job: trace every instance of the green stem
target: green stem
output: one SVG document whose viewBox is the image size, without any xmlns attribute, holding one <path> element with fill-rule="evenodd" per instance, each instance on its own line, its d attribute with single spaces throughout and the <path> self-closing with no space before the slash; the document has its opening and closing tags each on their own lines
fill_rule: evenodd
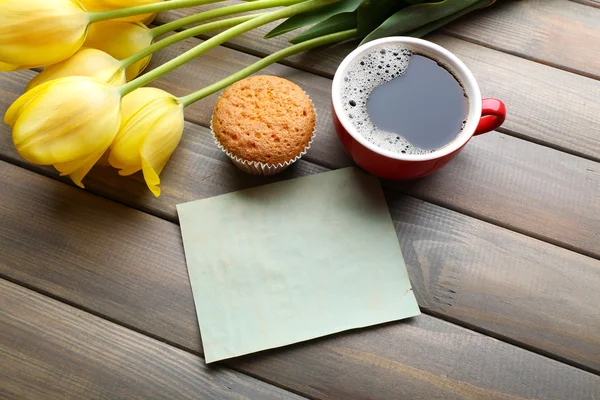
<svg viewBox="0 0 600 400">
<path fill-rule="evenodd" d="M 179 101 L 186 107 L 250 75 L 272 64 L 290 56 L 316 47 L 345 40 L 353 39 L 357 37 L 357 30 L 353 29 L 323 36 L 300 43 L 278 51 L 258 61 L 235 73 L 200 90 L 180 98 Z"/>
<path fill-rule="evenodd" d="M 121 18 L 159 12 L 182 8 L 219 2 L 225 0 L 170 0 L 151 4 L 112 10 L 95 12 L 88 12 L 89 22 L 92 23 L 101 21 Z"/>
<path fill-rule="evenodd" d="M 282 0 L 258 0 L 258 1 L 236 4 L 231 6 L 221 7 L 216 9 L 203 12 L 176 20 L 160 26 L 151 29 L 151 35 L 155 38 L 169 32 L 181 29 L 186 26 L 190 25 L 211 19 L 230 15 L 245 12 L 281 6 Z M 305 0 L 296 0 L 296 3 L 301 2 Z"/>
<path fill-rule="evenodd" d="M 148 56 L 164 48 L 182 40 L 205 33 L 234 26 L 247 21 L 258 16 L 265 15 L 263 14 L 256 14 L 252 15 L 246 15 L 213 22 L 205 24 L 183 31 L 177 33 L 157 42 L 126 58 L 121 61 L 122 68 L 125 69 Z"/>
<path fill-rule="evenodd" d="M 303 12 L 318 8 L 339 0 L 309 0 L 301 3 L 293 5 L 274 11 L 265 14 L 228 29 L 221 33 L 216 35 L 168 62 L 149 72 L 119 87 L 119 91 L 123 96 L 139 87 L 147 84 L 151 82 L 174 69 L 179 67 L 209 50 L 239 35 L 263 25 L 284 18 Z M 281 0 L 282 4 L 287 3 L 294 4 L 297 0 Z"/>
</svg>

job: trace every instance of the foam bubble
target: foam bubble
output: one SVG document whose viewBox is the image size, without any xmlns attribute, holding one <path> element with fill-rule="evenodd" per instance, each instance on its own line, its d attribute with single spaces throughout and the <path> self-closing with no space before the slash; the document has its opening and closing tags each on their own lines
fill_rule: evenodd
<svg viewBox="0 0 600 400">
<path fill-rule="evenodd" d="M 376 127 L 370 119 L 367 110 L 367 101 L 370 94 L 377 86 L 390 81 L 406 72 L 413 52 L 405 46 L 384 44 L 375 47 L 368 53 L 353 61 L 346 71 L 341 95 L 344 111 L 359 134 L 373 144 L 385 150 L 402 154 L 426 154 L 432 151 L 418 148 L 396 133 L 386 131 Z"/>
</svg>

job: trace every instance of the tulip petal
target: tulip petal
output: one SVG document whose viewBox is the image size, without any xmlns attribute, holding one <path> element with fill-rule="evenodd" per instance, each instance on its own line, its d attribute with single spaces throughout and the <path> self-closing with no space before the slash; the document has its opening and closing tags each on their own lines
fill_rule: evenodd
<svg viewBox="0 0 600 400">
<path fill-rule="evenodd" d="M 60 78 L 72 76 L 86 76 L 108 84 L 112 86 L 118 86 L 125 83 L 125 73 L 122 68 L 120 62 L 108 54 L 100 50 L 89 48 L 82 48 L 72 56 L 65 60 L 56 64 L 47 67 L 30 81 L 25 89 L 27 91 L 43 83 Z"/>
<path fill-rule="evenodd" d="M 161 191 L 159 187 L 160 181 L 159 176 L 172 154 L 179 144 L 184 128 L 183 105 L 171 109 L 156 121 L 145 140 L 140 152 L 142 161 L 142 169 L 144 177 L 148 187 L 156 197 L 160 196 Z"/>
<path fill-rule="evenodd" d="M 129 167 L 126 166 L 119 170 L 118 173 L 121 176 L 129 176 L 141 170 L 142 168 L 140 163 L 139 167 L 138 165 Z"/>
<path fill-rule="evenodd" d="M 128 123 L 129 119 L 133 117 L 140 109 L 154 100 L 168 98 L 172 98 L 173 96 L 167 92 L 158 88 L 146 87 L 141 87 L 124 96 L 121 104 L 122 126 Z"/>
<path fill-rule="evenodd" d="M 21 112 L 13 126 L 13 142 L 20 155 L 28 161 L 41 165 L 51 165 L 65 163 L 82 158 L 84 156 L 106 150 L 116 135 L 120 124 L 120 95 L 117 89 L 89 78 L 79 77 L 70 77 L 52 81 L 33 90 L 39 93 Z"/>
<path fill-rule="evenodd" d="M 82 188 L 85 188 L 83 184 L 82 185 L 82 180 L 96 163 L 102 156 L 104 152 L 99 152 L 81 158 L 77 160 L 65 163 L 55 164 L 54 167 L 59 171 L 61 176 L 69 175 L 72 181 L 78 186 Z"/>
<path fill-rule="evenodd" d="M 150 25 L 155 19 L 157 15 L 157 13 L 155 13 L 148 15 L 146 18 L 141 21 L 139 21 L 145 25 Z"/>
<path fill-rule="evenodd" d="M 152 125 L 156 119 L 160 119 L 162 116 L 161 108 L 164 107 L 164 99 L 158 99 L 152 101 L 143 107 L 130 118 L 121 127 L 111 146 L 111 151 L 109 157 L 109 161 L 113 167 L 123 170 L 122 175 L 129 175 L 140 170 L 142 166 L 140 156 L 140 150 Z"/>
<path fill-rule="evenodd" d="M 163 1 L 164 0 L 79 0 L 86 10 L 91 11 L 103 11 L 145 5 L 155 3 Z M 144 15 L 139 15 L 117 19 L 117 21 L 142 21 L 148 19 L 153 14 L 142 14 Z"/>
<path fill-rule="evenodd" d="M 0 23 L 0 60 L 5 63 L 17 65 L 50 65 L 61 61 L 69 57 L 79 49 L 84 41 L 89 21 L 89 17 L 77 0 L 54 0 L 50 1 L 28 0 L 1 0 Z"/>
<path fill-rule="evenodd" d="M 144 49 L 151 45 L 154 39 L 151 30 L 147 27 L 140 23 L 109 20 L 91 24 L 84 46 L 101 50 L 109 54 L 118 60 L 123 60 Z M 133 64 L 126 69 L 126 78 L 129 81 L 138 76 L 147 66 L 151 58 L 150 56 Z"/>
<path fill-rule="evenodd" d="M 12 64 L 1 62 L 0 63 L 0 72 L 10 72 L 22 69 L 24 69 L 25 68 L 19 65 Z"/>
<path fill-rule="evenodd" d="M 130 66 L 126 69 L 126 79 L 128 82 L 134 79 L 138 76 L 146 69 L 150 62 L 152 58 L 152 55 L 150 55 Z"/>
<path fill-rule="evenodd" d="M 31 90 L 20 96 L 9 108 L 6 112 L 4 118 L 4 122 L 12 128 L 21 114 L 24 109 L 48 86 L 46 85 L 39 85 L 33 90 Z"/>
</svg>

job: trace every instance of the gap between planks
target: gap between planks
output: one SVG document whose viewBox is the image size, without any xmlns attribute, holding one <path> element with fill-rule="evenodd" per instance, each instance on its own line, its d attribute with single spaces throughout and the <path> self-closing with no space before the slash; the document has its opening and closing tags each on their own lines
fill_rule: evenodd
<svg viewBox="0 0 600 400">
<path fill-rule="evenodd" d="M 544 236 L 532 230 L 525 229 L 505 221 L 489 217 L 459 206 L 443 201 L 430 198 L 426 196 L 407 192 L 388 185 L 383 181 L 381 186 L 389 191 L 401 194 L 405 196 L 423 201 L 454 212 L 460 213 L 474 219 L 482 221 L 490 224 L 540 241 L 593 259 L 600 260 L 600 255 L 590 250 L 579 248 L 552 238 Z M 68 177 L 61 177 L 55 174 L 53 169 L 49 169 L 29 163 L 23 160 L 11 159 L 0 152 L 0 160 L 63 183 L 73 187 L 75 187 L 70 181 Z M 172 217 L 159 209 L 151 209 L 142 207 L 114 198 L 109 195 L 93 189 L 82 189 L 100 197 L 171 222 L 178 224 L 178 220 Z M 336 169 L 335 167 L 331 167 L 309 157 L 304 156 L 304 161 L 329 170 Z M 203 125 L 198 123 L 186 120 L 187 123 L 203 127 Z"/>
<path fill-rule="evenodd" d="M 596 259 L 600 259 L 600 253 L 594 252 L 594 246 L 590 247 L 582 246 L 577 247 L 579 242 L 573 240 L 561 241 L 560 237 L 554 237 L 543 230 L 538 232 L 532 228 L 538 225 L 524 224 L 520 225 L 516 220 L 510 219 L 505 219 L 506 215 L 495 216 L 484 213 L 479 207 L 470 208 L 468 203 L 459 204 L 452 202 L 445 196 L 439 196 L 426 190 L 424 191 L 412 191 L 411 196 L 443 207 L 451 210 L 460 212 L 471 217 L 478 219 L 530 236 L 539 240 L 559 246 Z M 309 154 L 304 158 L 317 165 L 329 168 L 338 168 L 341 166 L 346 166 L 346 161 L 339 160 L 331 165 L 329 165 L 325 162 L 330 159 L 317 153 Z M 192 119 L 188 113 L 188 121 L 194 125 L 201 126 L 205 126 L 205 115 L 209 110 L 204 107 L 192 107 L 191 114 L 195 116 Z M 341 156 L 341 152 L 336 148 L 332 147 L 337 141 L 334 136 L 334 132 L 323 136 L 323 142 L 319 144 L 324 150 L 331 151 L 334 157 Z M 193 77 L 193 75 L 189 75 L 189 71 L 181 71 L 182 77 L 175 74 L 171 81 L 166 81 L 161 84 L 168 90 L 178 83 L 181 79 Z M 30 73 L 12 75 L 18 79 L 26 79 Z M 319 97 L 327 95 L 316 92 L 313 97 L 318 103 Z M 206 66 L 193 64 L 189 68 L 204 68 Z M 10 90 L 16 90 L 21 83 L 14 82 L 10 84 L 16 86 Z M 483 166 L 476 164 L 467 168 L 480 168 Z M 310 85 L 310 74 L 305 80 L 306 84 Z M 29 169 L 35 168 L 25 164 L 19 164 L 24 166 Z M 211 64 L 210 57 L 206 64 L 210 67 Z M 565 159 L 564 162 L 578 161 Z M 320 78 L 315 77 L 316 81 L 324 78 Z M 316 86 L 319 82 L 311 83 Z M 501 142 L 496 139 L 497 145 Z M 282 67 L 275 70 L 275 72 L 280 69 L 286 67 Z M 295 70 L 287 71 L 291 73 Z M 319 106 L 324 107 L 323 103 Z M 324 97 L 321 102 L 325 101 Z"/>
<path fill-rule="evenodd" d="M 479 14 L 487 12 L 494 12 L 493 8 L 484 10 L 479 10 L 472 13 L 435 31 L 433 34 L 442 34 L 500 52 L 511 55 L 564 71 L 598 80 L 600 80 L 600 76 L 596 73 L 586 71 L 580 68 L 571 67 L 554 62 L 546 60 L 539 56 L 524 53 L 505 47 L 499 45 L 495 45 L 491 41 L 479 40 L 466 34 L 460 29 L 454 29 L 469 18 L 478 18 Z M 176 10 L 168 11 L 158 16 L 154 23 L 156 25 L 160 25 L 183 16 L 192 14 L 196 11 L 214 9 L 224 5 L 219 3 L 217 4 L 209 4 L 195 10 Z M 224 42 L 222 46 L 247 53 L 262 58 L 270 53 L 251 47 L 253 43 L 238 44 L 234 37 L 234 42 Z M 332 72 L 312 68 L 308 65 L 296 62 L 286 60 L 279 61 L 279 63 L 328 78 L 332 77 Z M 600 1 L 596 0 L 569 0 L 572 2 L 586 5 L 594 7 L 600 7 Z M 213 36 L 211 33 L 195 36 L 198 38 L 205 40 Z M 257 38 L 257 34 L 261 28 L 257 29 L 245 34 Z M 514 13 L 519 13 L 518 5 L 515 5 Z M 235 4 L 235 2 L 230 1 L 223 3 L 226 5 Z M 560 14 L 561 10 L 558 8 L 555 12 Z M 301 28 L 296 32 L 300 32 L 307 28 Z M 520 32 L 519 34 L 525 35 L 527 32 Z M 424 38 L 428 39 L 431 34 Z M 575 23 L 579 21 L 569 21 Z"/>
<path fill-rule="evenodd" d="M 516 131 L 501 127 L 495 130 L 513 137 L 562 152 L 596 162 L 600 162 L 600 157 L 595 157 L 564 146 L 523 134 Z M 443 31 L 446 35 L 468 43 L 493 50 L 508 54 L 534 62 L 571 73 L 600 81 L 600 77 L 572 69 L 559 67 L 555 64 L 546 62 L 526 57 L 520 54 L 508 51 L 504 51 L 497 47 L 479 42 Z M 279 64 L 331 80 L 333 79 L 333 75 L 324 72 L 306 65 L 296 63 L 285 59 L 278 62 Z M 260 58 L 267 56 L 268 54 L 260 52 L 250 48 L 226 42 L 221 45 L 232 50 L 242 52 Z M 212 36 L 206 35 L 200 35 L 196 37 L 202 40 L 208 40 Z M 319 165 L 323 165 L 318 160 L 313 162 Z M 200 125 L 209 127 L 201 123 Z"/>
<path fill-rule="evenodd" d="M 0 390 L 4 394 L 27 393 L 31 399 L 34 393 L 45 398 L 51 392 L 74 398 L 79 397 L 82 392 L 107 391 L 99 397 L 104 397 L 111 393 L 120 398 L 128 391 L 133 390 L 128 396 L 139 397 L 142 391 L 149 391 L 141 397 L 193 398 L 202 396 L 251 400 L 264 397 L 274 400 L 306 398 L 253 378 L 224 366 L 206 366 L 202 357 L 144 335 L 141 339 L 138 332 L 127 329 L 122 325 L 81 310 L 9 280 L 0 280 L 0 285 L 3 289 L 10 308 L 0 309 L 0 322 L 8 327 L 6 336 L 13 339 L 0 349 L 17 362 L 8 367 L 13 373 Z M 42 329 L 35 328 L 48 314 L 50 317 Z M 137 364 L 141 358 L 147 357 L 146 363 Z M 50 347 L 41 346 L 39 342 L 50 343 Z M 58 378 L 55 384 L 45 381 Z M 143 370 L 143 375 L 137 376 L 139 368 Z M 119 376 L 116 380 L 113 376 L 116 371 Z M 29 380 L 32 385 L 22 385 Z M 117 385 L 110 389 L 110 384 Z"/>
<path fill-rule="evenodd" d="M 455 38 L 455 39 L 470 43 L 474 45 L 486 48 L 533 62 L 549 67 L 553 68 L 588 78 L 600 81 L 600 76 L 594 73 L 588 72 L 578 69 L 565 66 L 537 57 L 532 56 L 516 51 L 512 51 L 490 43 L 468 37 L 452 31 L 442 29 L 440 32 L 447 36 Z"/>
<path fill-rule="evenodd" d="M 583 78 L 589 75 L 586 70 L 600 76 L 600 52 L 589 52 L 587 57 L 581 56 L 577 46 L 600 34 L 600 24 L 594 21 L 596 15 L 600 20 L 600 12 L 590 15 L 580 15 L 587 7 L 563 0 L 548 0 L 527 2 L 500 2 L 496 5 L 445 27 L 443 31 L 446 35 L 432 34 L 428 39 L 442 44 L 461 56 L 467 64 L 473 63 L 473 70 L 480 79 L 484 94 L 502 95 L 508 101 L 511 97 L 497 87 L 505 84 L 484 71 L 485 59 L 473 59 L 473 53 L 478 53 L 492 64 L 496 63 L 505 64 L 515 61 L 514 68 L 491 68 L 504 79 L 509 79 L 505 74 L 509 72 L 518 76 L 520 70 L 524 69 L 526 76 L 544 76 L 549 80 L 557 82 L 568 76 Z M 356 42 L 329 47 L 326 53 L 318 49 L 313 52 L 306 52 L 303 57 L 294 56 L 280 63 L 322 77 L 331 77 L 342 58 L 355 47 Z M 284 36 L 263 41 L 262 36 L 272 25 L 243 34 L 226 43 L 224 47 L 241 51 L 247 54 L 260 57 L 287 46 Z M 600 160 L 597 148 L 583 143 L 573 146 L 570 140 L 561 140 L 560 136 L 550 135 L 553 140 L 547 141 L 539 134 L 526 127 L 518 138 L 591 160 Z M 202 10 L 211 9 L 237 2 L 230 1 L 194 9 L 170 11 L 158 16 L 160 22 L 170 21 Z M 501 132 L 512 135 L 529 122 L 520 118 L 511 117 Z M 549 127 L 534 117 L 530 123 L 540 123 L 539 129 L 543 130 Z M 575 83 L 585 85 L 583 81 L 575 79 L 566 79 L 566 85 Z M 557 38 L 555 33 L 558 28 L 567 30 L 566 34 Z M 513 100 L 508 107 L 529 105 Z M 481 45 L 475 46 L 460 45 L 474 42 Z M 546 60 L 542 63 L 531 62 L 531 59 Z M 563 54 L 561 46 L 566 46 L 567 53 Z M 582 70 L 582 74 L 566 72 Z M 550 85 L 548 91 L 558 90 Z M 590 117 L 590 123 L 599 121 Z M 520 50 L 527 51 L 529 55 L 522 54 Z M 566 68 L 561 68 L 561 59 Z M 516 58 L 512 53 L 522 55 Z M 489 85 L 485 79 L 492 79 Z M 535 101 L 532 106 L 540 106 Z M 465 51 L 466 47 L 473 50 Z"/>
<path fill-rule="evenodd" d="M 513 130 L 507 129 L 501 126 L 494 131 L 496 131 L 521 140 L 525 141 L 544 147 L 577 157 L 588 160 L 594 162 L 600 163 L 600 157 L 595 157 L 567 147 L 537 138 L 525 135 Z"/>
<path fill-rule="evenodd" d="M 439 313 L 426 306 L 420 306 L 423 313 L 483 335 L 488 336 L 512 345 L 591 373 L 600 376 L 600 371 L 576 361 L 536 346 L 511 337 L 462 320 L 456 317 Z M 108 195 L 93 189 L 85 190 L 75 186 L 69 182 L 68 177 L 59 177 L 52 173 L 52 169 L 33 165 L 23 162 L 21 166 L 9 159 L 4 161 L 11 164 L 56 182 L 117 204 L 149 215 L 155 218 L 161 219 L 178 226 L 179 222 L 175 216 L 146 207 L 136 207 L 113 198 Z M 33 291 L 62 302 L 86 312 L 105 319 L 129 329 L 193 354 L 203 357 L 203 354 L 187 346 L 179 344 L 109 316 L 73 302 L 67 299 L 31 285 L 27 283 L 0 273 L 0 277 Z M 521 232 L 472 216 L 465 212 L 436 204 L 439 208 L 461 213 L 471 218 L 481 220 L 497 227 L 521 234 Z M 306 394 L 297 392 L 273 382 L 254 375 L 250 375 L 266 382 L 305 396 Z M 392 193 L 396 192 L 406 197 L 420 200 L 426 203 L 428 201 L 391 189 Z M 564 248 L 553 243 L 535 238 L 531 235 L 524 235 L 557 247 Z M 1 153 L 0 158 L 4 158 Z"/>
<path fill-rule="evenodd" d="M 492 50 L 552 68 L 587 78 L 596 80 L 600 82 L 600 77 L 577 70 L 566 67 L 561 67 L 556 64 L 539 59 L 528 57 L 522 54 L 505 50 L 495 46 L 467 38 L 461 35 L 445 31 L 442 31 L 444 35 L 451 37 L 462 42 L 469 43 L 475 46 Z M 500 127 L 495 131 L 535 144 L 588 160 L 596 162 L 600 162 L 600 156 L 597 157 L 572 148 L 526 134 L 521 133 L 512 129 L 508 129 L 504 127 Z M 285 59 L 275 63 L 288 67 L 313 75 L 319 76 L 331 81 L 333 78 L 333 74 L 314 68 L 309 65 Z M 260 58 L 267 56 L 269 54 L 245 46 L 228 42 L 219 45 L 222 47 Z M 195 37 L 200 40 L 206 40 L 210 38 L 210 35 L 204 34 Z M 185 119 L 191 122 L 193 122 L 205 127 L 209 127 L 208 123 Z M 315 164 L 330 167 L 318 160 L 312 160 Z"/>
<path fill-rule="evenodd" d="M 20 175 L 24 176 L 22 177 L 28 176 L 31 178 L 31 182 L 33 182 L 29 186 L 29 191 L 34 190 L 34 191 L 39 187 L 56 187 L 61 190 L 59 191 L 62 192 L 67 192 L 71 191 L 72 193 L 76 195 L 77 196 L 73 196 L 73 201 L 77 204 L 83 204 L 85 203 L 81 200 L 84 200 L 84 198 L 91 198 L 95 197 L 94 195 L 86 194 L 87 193 L 80 191 L 82 190 L 77 191 L 71 190 L 73 189 L 66 186 L 61 185 L 56 182 L 52 181 L 54 180 L 49 180 L 45 178 L 34 178 L 38 175 L 30 173 L 20 173 L 18 172 L 20 169 L 16 167 L 9 167 L 8 171 L 14 171 L 18 174 L 14 177 L 16 178 Z M 102 203 L 106 204 L 109 210 L 110 209 L 112 208 L 117 209 L 121 208 L 123 210 L 124 208 L 120 206 L 118 208 L 115 204 L 115 206 L 111 206 L 112 202 L 108 201 L 102 201 Z M 43 204 L 49 203 L 48 202 L 48 200 L 53 197 L 52 195 L 48 195 L 51 197 L 45 199 L 41 198 L 37 200 Z M 84 216 L 86 216 L 78 212 L 74 212 L 74 218 L 78 219 Z M 376 332 L 380 332 L 382 328 L 374 328 L 374 329 L 369 332 L 374 332 L 375 337 L 378 337 Z M 158 219 L 156 218 L 151 216 L 147 216 L 146 219 L 156 221 L 156 224 L 158 224 Z M 433 322 L 437 319 L 436 318 L 432 318 L 430 319 L 426 319 L 422 322 L 424 323 Z M 494 344 L 494 341 L 489 341 L 488 345 L 492 348 L 494 348 L 494 346 L 499 346 Z M 25 182 L 26 180 L 17 179 L 13 179 L 13 182 Z M 17 187 L 21 187 L 24 188 L 28 186 L 28 185 L 24 184 L 24 187 L 23 185 L 16 183 Z M 174 232 L 178 229 L 175 228 L 173 229 L 166 229 L 166 231 L 170 232 Z M 341 336 L 337 336 L 343 341 L 346 336 L 343 335 L 339 335 Z M 179 263 L 179 267 L 181 267 L 185 268 L 181 262 L 177 262 L 178 265 Z M 315 343 L 315 342 L 308 346 L 314 349 Z M 285 350 L 281 350 L 277 353 L 283 352 L 287 354 L 290 354 Z M 524 353 L 522 353 L 523 357 L 527 358 L 532 356 L 528 356 Z M 60 196 L 61 196 L 62 198 L 61 193 L 55 193 L 54 196 Z M 114 275 L 115 279 L 118 279 L 119 275 L 117 273 L 116 275 Z M 100 205 L 100 200 L 96 201 L 96 205 Z M 28 192 L 23 192 L 22 196 L 25 195 L 23 196 L 29 197 L 25 194 Z M 293 354 L 295 352 L 294 348 L 290 350 Z M 95 218 L 93 216 L 91 222 L 92 224 Z M 181 277 L 181 273 L 180 275 L 179 273 L 174 275 Z M 78 208 L 88 208 L 86 207 L 82 206 L 80 207 L 75 207 Z M 24 205 L 24 209 L 28 209 L 26 205 Z M 42 181 L 47 182 L 47 185 L 42 182 Z M 338 340 L 336 339 L 331 339 L 331 338 L 328 340 Z M 300 351 L 302 351 L 301 349 L 305 347 L 300 347 Z M 229 167 L 233 168 L 235 168 L 232 166 L 227 166 Z M 486 337 L 484 336 L 480 336 L 480 338 Z M 515 346 L 515 350 L 519 347 Z M 468 354 L 468 350 L 465 349 L 464 352 L 465 350 Z M 295 347 L 296 350 L 298 350 L 298 347 Z M 70 201 L 66 199 L 67 203 Z M 136 212 L 131 213 L 135 215 Z M 164 229 L 161 229 L 161 231 L 165 231 Z M 143 261 L 141 265 L 145 264 Z M 9 177 L 12 174 L 8 174 Z M 117 215 L 121 215 L 119 212 Z M 163 225 L 166 224 L 163 221 Z M 171 241 L 167 241 L 168 244 Z M 170 223 L 166 223 L 168 226 L 169 224 Z M 388 328 L 383 328 L 385 330 Z M 90 217 L 94 214 L 91 214 Z M 93 203 L 91 206 L 93 207 Z M 148 273 L 152 273 L 151 271 Z M 437 326 L 435 322 L 434 325 L 436 325 Z M 543 358 L 547 358 L 549 357 L 545 357 Z M 130 270 L 129 268 L 126 269 Z M 157 291 L 160 292 L 160 290 Z M 52 209 L 51 207 L 50 210 Z M 42 216 L 43 218 L 43 213 Z"/>
<path fill-rule="evenodd" d="M 101 313 L 65 298 L 4 274 L 0 273 L 0 279 L 7 281 L 31 291 L 67 305 L 71 307 L 105 320 L 134 332 L 138 333 L 165 344 L 199 357 L 204 361 L 205 358 L 203 353 L 192 348 L 167 339 L 163 337 L 146 330 L 141 329 L 103 313 Z M 461 320 L 457 318 L 444 315 L 423 307 L 420 307 L 422 313 L 482 335 L 493 338 L 506 343 L 584 371 L 600 376 L 600 371 L 594 369 L 586 365 L 534 346 L 498 333 Z M 252 377 L 256 379 L 312 400 L 317 400 L 309 395 L 280 384 L 276 381 L 268 379 L 260 375 L 252 373 L 246 370 L 238 370 L 234 367 L 228 364 L 230 360 L 225 360 L 220 362 L 238 372 Z M 93 194 L 110 201 L 113 200 L 94 193 Z"/>
<path fill-rule="evenodd" d="M 556 64 L 539 59 L 535 59 L 515 52 L 511 52 L 492 45 L 466 38 L 460 35 L 445 31 L 441 31 L 446 35 L 468 43 L 518 57 L 550 67 L 592 79 L 600 81 L 600 76 L 593 74 L 565 67 L 561 67 Z M 600 162 L 600 158 L 563 146 L 520 133 L 516 131 L 500 127 L 495 130 L 513 137 L 555 150 L 596 162 Z M 285 59 L 276 63 L 331 80 L 333 79 L 333 75 L 310 67 L 310 65 L 301 64 Z M 262 58 L 268 55 L 253 49 L 227 42 L 224 42 L 221 46 L 257 57 Z M 201 40 L 205 40 L 210 39 L 210 35 L 203 34 L 195 37 Z M 312 162 L 319 165 L 325 166 L 317 160 Z M 208 127 L 204 124 L 199 124 Z"/>
<path fill-rule="evenodd" d="M 600 80 L 600 75 L 574 68 L 572 68 L 551 62 L 538 57 L 533 57 L 526 54 L 510 50 L 482 41 L 476 40 L 442 28 L 435 32 L 441 34 L 481 47 L 496 51 L 560 70 L 596 80 Z M 316 68 L 312 68 L 308 65 L 290 61 L 286 58 L 276 63 L 283 65 L 316 75 L 329 79 L 333 79 L 333 74 L 320 70 Z M 242 45 L 226 42 L 219 45 L 229 49 L 242 52 L 256 57 L 263 58 L 269 55 L 269 54 Z M 201 34 L 194 37 L 204 41 L 213 37 L 209 34 Z M 162 25 L 157 22 L 156 25 Z"/>
<path fill-rule="evenodd" d="M 600 8 L 600 0 L 569 0 L 569 1 L 581 4 L 586 5 L 591 7 Z"/>
</svg>

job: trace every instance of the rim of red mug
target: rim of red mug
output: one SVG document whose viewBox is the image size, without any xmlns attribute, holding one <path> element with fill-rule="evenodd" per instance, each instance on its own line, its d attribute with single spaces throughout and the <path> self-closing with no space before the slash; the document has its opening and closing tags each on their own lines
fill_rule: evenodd
<svg viewBox="0 0 600 400">
<path fill-rule="evenodd" d="M 332 85 L 332 99 L 334 111 L 345 130 L 358 142 L 375 153 L 394 159 L 413 161 L 422 161 L 438 159 L 459 149 L 466 144 L 473 135 L 480 121 L 482 110 L 482 103 L 481 92 L 474 76 L 464 63 L 455 55 L 448 50 L 430 41 L 411 37 L 396 36 L 384 38 L 372 41 L 360 46 L 345 57 L 336 71 Z M 456 138 L 446 146 L 432 152 L 424 154 L 402 154 L 383 149 L 368 141 L 361 135 L 357 131 L 343 111 L 341 95 L 342 80 L 346 70 L 351 62 L 370 49 L 381 44 L 400 44 L 404 45 L 416 53 L 432 58 L 447 67 L 463 87 L 469 100 L 469 110 L 465 126 Z"/>
</svg>

